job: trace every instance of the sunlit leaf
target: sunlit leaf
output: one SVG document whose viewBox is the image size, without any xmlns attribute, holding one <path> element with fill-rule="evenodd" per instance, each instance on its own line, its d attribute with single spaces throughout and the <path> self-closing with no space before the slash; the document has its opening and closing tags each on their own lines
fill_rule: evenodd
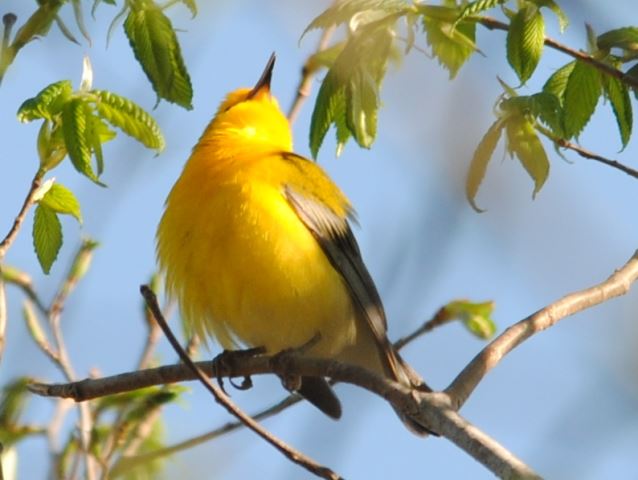
<svg viewBox="0 0 638 480">
<path fill-rule="evenodd" d="M 631 136 L 633 120 L 632 108 L 628 88 L 620 79 L 606 75 L 602 77 L 605 95 L 610 101 L 617 123 L 623 148 L 625 148 Z"/>
<path fill-rule="evenodd" d="M 534 182 L 534 187 L 533 196 L 535 197 L 544 184 L 548 176 L 550 167 L 548 158 L 544 148 L 532 123 L 526 118 L 522 116 L 512 116 L 506 121 L 507 144 L 508 151 L 518 158 L 521 163 Z"/>
<path fill-rule="evenodd" d="M 569 77 L 565 88 L 563 100 L 563 108 L 565 133 L 568 138 L 578 136 L 587 124 L 593 113 L 597 104 L 602 91 L 601 86 L 601 73 L 595 68 L 582 62 L 577 61 Z"/>
<path fill-rule="evenodd" d="M 81 222 L 82 220 L 79 202 L 71 190 L 59 183 L 54 183 L 40 201 L 40 205 L 43 205 L 60 214 L 67 214 L 71 215 Z"/>
<path fill-rule="evenodd" d="M 503 121 L 500 119 L 495 122 L 490 127 L 475 150 L 468 172 L 466 183 L 466 196 L 473 209 L 479 213 L 483 211 L 479 208 L 475 202 L 475 198 L 486 172 L 487 166 L 493 154 L 495 148 L 500 138 L 503 127 Z"/>
<path fill-rule="evenodd" d="M 526 82 L 534 72 L 542 54 L 544 43 L 544 20 L 538 8 L 534 5 L 527 5 L 516 13 L 510 24 L 507 37 L 507 57 L 508 61 L 518 76 L 522 83 Z"/>
<path fill-rule="evenodd" d="M 45 275 L 49 273 L 52 265 L 56 259 L 63 241 L 61 224 L 55 212 L 47 206 L 41 204 L 36 207 L 34 216 L 33 235 L 33 242 L 36 254 Z"/>
<path fill-rule="evenodd" d="M 18 108 L 17 117 L 20 122 L 25 123 L 42 118 L 50 120 L 59 112 L 61 107 L 68 99 L 72 93 L 72 86 L 69 80 L 63 80 L 49 85 L 42 90 L 34 97 L 28 99 Z"/>
<path fill-rule="evenodd" d="M 142 67 L 158 96 L 188 109 L 192 109 L 192 99 L 193 93 L 190 78 L 183 60 L 178 40 L 170 20 L 157 5 L 151 2 L 143 1 L 132 2 L 133 7 L 129 13 L 124 23 L 124 28 L 136 58 Z"/>
</svg>

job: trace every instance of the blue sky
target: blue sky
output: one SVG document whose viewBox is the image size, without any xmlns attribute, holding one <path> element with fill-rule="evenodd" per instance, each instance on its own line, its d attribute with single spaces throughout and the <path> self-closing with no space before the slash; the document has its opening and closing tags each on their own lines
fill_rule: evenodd
<svg viewBox="0 0 638 480">
<path fill-rule="evenodd" d="M 355 231 L 368 266 L 377 283 L 389 317 L 391 339 L 410 332 L 446 302 L 458 298 L 496 301 L 495 320 L 501 330 L 568 292 L 602 281 L 637 248 L 638 226 L 634 220 L 638 189 L 636 180 L 604 166 L 569 154 L 566 162 L 551 151 L 550 178 L 535 200 L 531 199 L 533 184 L 519 165 L 497 152 L 477 198 L 486 213 L 476 215 L 464 198 L 464 178 L 473 150 L 492 120 L 492 105 L 500 91 L 496 75 L 513 85 L 518 82 L 504 60 L 504 33 L 479 30 L 478 44 L 487 57 L 475 55 L 454 81 L 432 60 L 414 50 L 398 68 L 391 68 L 384 83 L 377 141 L 369 152 L 349 143 L 340 159 L 335 159 L 331 132 L 318 160 L 350 197 L 358 212 L 360 227 Z M 139 355 L 144 334 L 138 289 L 154 269 L 154 233 L 166 196 L 196 140 L 227 91 L 254 83 L 272 50 L 279 55 L 271 87 L 285 109 L 291 104 L 302 64 L 319 39 L 316 31 L 297 43 L 303 28 L 328 2 L 200 2 L 200 15 L 192 21 L 184 8 L 174 7 L 171 13 L 193 81 L 194 109 L 189 112 L 163 101 L 154 112 L 167 138 L 167 148 L 158 158 L 122 134 L 105 148 L 107 190 L 94 186 L 65 163 L 51 174 L 74 191 L 82 203 L 84 225 L 64 219 L 65 245 L 49 277 L 39 273 L 30 238 L 31 216 L 6 261 L 31 273 L 44 298 L 50 298 L 83 234 L 101 241 L 91 271 L 66 306 L 62 324 L 74 366 L 82 377 L 94 369 L 105 375 L 130 370 Z M 548 478 L 619 478 L 637 470 L 635 449 L 638 439 L 638 358 L 636 354 L 638 297 L 634 293 L 569 319 L 522 345 L 488 375 L 461 413 Z M 425 474 L 434 478 L 491 478 L 486 470 L 443 438 L 423 441 L 407 432 L 388 406 L 367 392 L 348 386 L 338 386 L 345 410 L 341 422 L 332 422 L 307 405 L 299 405 L 265 423 L 273 432 L 348 478 L 386 478 L 391 474 L 408 478 Z M 156 100 L 119 27 L 106 49 L 106 28 L 117 10 L 102 5 L 97 20 L 87 19 L 94 46 L 69 44 L 54 27 L 49 37 L 25 47 L 0 86 L 0 129 L 5 150 L 0 159 L 0 232 L 7 230 L 23 198 L 37 163 L 35 139 L 39 125 L 20 125 L 14 115 L 20 103 L 49 83 L 68 77 L 78 86 L 83 54 L 89 54 L 94 66 L 94 86 L 128 96 L 150 111 Z M 250 432 L 240 431 L 169 460 L 167 479 L 179 473 L 189 478 L 308 478 L 306 474 Z M 405 349 L 405 358 L 436 388 L 444 388 L 484 344 L 455 324 L 426 336 Z M 61 382 L 59 373 L 32 343 L 21 324 L 21 295 L 10 289 L 8 341 L 0 373 L 0 383 L 24 374 Z M 228 421 L 228 417 L 196 383 L 181 402 L 166 409 L 166 430 L 169 444 L 196 435 Z M 579 49 L 585 46 L 584 20 L 590 21 L 598 32 L 635 22 L 635 8 L 630 0 L 618 0 L 601 5 L 594 1 L 561 2 L 573 22 L 561 40 Z M 584 147 L 635 166 L 637 149 L 635 140 L 622 152 L 610 106 L 603 105 L 580 138 Z M 278 380 L 258 377 L 252 390 L 232 395 L 249 413 L 282 397 Z M 23 443 L 18 452 L 21 478 L 44 478 L 47 447 L 41 439 Z M 570 59 L 547 50 L 526 92 L 535 92 L 550 73 Z M 305 155 L 312 97 L 294 127 L 296 151 Z M 51 415 L 51 403 L 34 399 L 30 416 L 43 422 Z M 24 19 L 33 5 L 14 1 L 1 4 Z M 174 362 L 173 352 L 163 343 L 159 350 L 163 362 Z M 548 14 L 549 34 L 557 36 L 557 22 Z"/>
</svg>

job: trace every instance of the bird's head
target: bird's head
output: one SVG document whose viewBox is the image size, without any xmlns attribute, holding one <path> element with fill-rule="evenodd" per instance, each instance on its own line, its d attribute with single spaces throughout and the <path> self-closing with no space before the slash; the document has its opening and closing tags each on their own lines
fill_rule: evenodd
<svg viewBox="0 0 638 480">
<path fill-rule="evenodd" d="M 224 138 L 226 143 L 235 140 L 247 146 L 260 144 L 264 146 L 271 146 L 276 149 L 288 151 L 292 149 L 292 141 L 289 123 L 285 116 L 280 110 L 277 100 L 271 95 L 270 86 L 275 59 L 274 53 L 270 58 L 261 76 L 253 88 L 240 88 L 229 93 L 221 103 L 215 117 L 207 129 L 202 139 L 204 141 Z"/>
</svg>

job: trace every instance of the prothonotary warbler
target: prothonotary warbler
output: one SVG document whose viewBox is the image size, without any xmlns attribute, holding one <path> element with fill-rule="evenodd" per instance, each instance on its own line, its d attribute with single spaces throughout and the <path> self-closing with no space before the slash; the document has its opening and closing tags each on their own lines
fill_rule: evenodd
<svg viewBox="0 0 638 480">
<path fill-rule="evenodd" d="M 386 318 L 380 297 L 365 266 L 348 221 L 354 213 L 348 199 L 317 164 L 293 152 L 291 128 L 269 89 L 275 59 L 273 54 L 256 86 L 251 89 L 238 89 L 227 95 L 196 145 L 179 178 L 170 192 L 157 233 L 157 255 L 160 268 L 165 274 L 167 292 L 178 300 L 183 318 L 200 336 L 212 335 L 226 349 L 236 349 L 241 346 L 262 347 L 269 353 L 306 346 L 303 355 L 334 359 L 364 367 L 410 387 L 428 390 L 422 380 L 400 357 L 388 340 Z M 324 378 L 302 377 L 297 391 L 332 418 L 340 418 L 341 404 Z M 412 419 L 399 414 L 411 431 L 424 433 L 428 430 Z"/>
</svg>

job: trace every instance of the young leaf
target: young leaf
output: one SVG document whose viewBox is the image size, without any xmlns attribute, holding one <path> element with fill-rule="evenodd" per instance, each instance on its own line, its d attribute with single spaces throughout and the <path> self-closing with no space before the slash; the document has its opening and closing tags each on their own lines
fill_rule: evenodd
<svg viewBox="0 0 638 480">
<path fill-rule="evenodd" d="M 468 330 L 479 338 L 485 340 L 490 338 L 496 333 L 496 325 L 491 317 L 494 309 L 494 302 L 491 301 L 478 303 L 463 300 L 449 302 L 444 308 L 444 315 L 461 320 Z"/>
<path fill-rule="evenodd" d="M 534 198 L 544 184 L 549 174 L 549 160 L 542 144 L 531 121 L 523 116 L 517 115 L 513 115 L 506 121 L 507 143 L 507 150 L 517 157 L 527 172 L 533 180 L 535 185 L 533 193 Z"/>
<path fill-rule="evenodd" d="M 562 106 L 563 103 L 564 94 L 569 78 L 576 64 L 576 61 L 572 61 L 559 69 L 552 74 L 543 86 L 543 91 L 555 95 L 559 100 Z"/>
<path fill-rule="evenodd" d="M 506 2 L 508 0 L 477 0 L 472 2 L 467 3 L 462 9 L 458 17 L 457 22 L 458 22 L 471 15 L 474 15 L 495 7 L 495 6 L 500 5 Z"/>
<path fill-rule="evenodd" d="M 638 63 L 634 65 L 625 73 L 627 75 L 626 76 L 630 77 L 638 81 Z M 637 101 L 638 99 L 638 88 L 632 88 L 634 95 Z"/>
<path fill-rule="evenodd" d="M 558 5 L 554 0 L 533 0 L 534 3 L 540 7 L 547 7 L 556 15 L 558 19 L 560 32 L 563 33 L 569 24 L 569 20 L 564 12 Z"/>
<path fill-rule="evenodd" d="M 89 116 L 88 106 L 82 98 L 75 98 L 67 103 L 62 111 L 63 131 L 64 140 L 69 157 L 73 165 L 79 173 L 83 174 L 96 183 L 100 184 L 98 179 L 91 166 L 91 145 L 87 133 L 88 116 Z"/>
<path fill-rule="evenodd" d="M 449 70 L 450 74 L 450 78 L 454 78 L 461 67 L 477 49 L 475 43 L 476 24 L 472 22 L 460 22 L 454 27 L 452 23 L 444 21 L 425 15 L 423 17 L 423 28 L 426 33 L 427 43 L 431 45 L 433 54 L 436 56 L 440 64 Z"/>
<path fill-rule="evenodd" d="M 529 105 L 531 113 L 534 117 L 539 119 L 549 127 L 557 136 L 562 137 L 564 136 L 564 131 L 562 121 L 562 109 L 559 98 L 552 93 L 543 91 L 535 94 L 529 97 Z"/>
<path fill-rule="evenodd" d="M 606 50 L 613 48 L 617 48 L 629 50 L 636 50 L 638 47 L 638 27 L 624 27 L 609 31 L 598 36 L 596 42 L 599 49 Z"/>
<path fill-rule="evenodd" d="M 34 120 L 43 118 L 52 121 L 52 117 L 58 113 L 61 106 L 72 95 L 72 86 L 70 81 L 63 80 L 49 85 L 42 90 L 34 97 L 28 99 L 22 103 L 18 110 L 17 115 L 18 120 L 22 123 L 26 123 Z"/>
<path fill-rule="evenodd" d="M 79 202 L 71 190 L 58 183 L 54 183 L 44 196 L 39 202 L 39 204 L 47 207 L 56 213 L 73 215 L 81 224 L 82 220 Z"/>
<path fill-rule="evenodd" d="M 59 220 L 55 212 L 47 206 L 41 204 L 36 207 L 34 216 L 33 235 L 34 246 L 36 254 L 44 273 L 48 274 L 52 265 L 56 258 L 61 247 L 63 239 L 61 225 Z"/>
<path fill-rule="evenodd" d="M 379 105 L 378 92 L 374 79 L 366 72 L 361 70 L 356 70 L 353 74 L 350 81 L 349 95 L 346 95 L 346 125 L 361 147 L 370 148 L 376 135 L 376 130 L 377 110 Z"/>
<path fill-rule="evenodd" d="M 582 62 L 577 61 L 569 77 L 565 88 L 563 102 L 563 121 L 565 128 L 565 133 L 567 138 L 576 137 L 579 135 L 588 122 L 592 115 L 598 102 L 601 92 L 601 74 L 597 69 Z"/>
<path fill-rule="evenodd" d="M 544 36 L 544 20 L 537 6 L 529 4 L 517 12 L 511 22 L 507 36 L 507 59 L 523 84 L 530 78 L 539 62 L 543 49 L 545 37 Z"/>
<path fill-rule="evenodd" d="M 379 90 L 392 47 L 393 38 L 385 23 L 377 23 L 364 26 L 352 35 L 328 72 L 320 88 L 311 120 L 310 139 L 311 154 L 316 155 L 328 129 L 333 123 L 337 124 L 345 117 L 345 127 L 361 147 L 369 148 L 376 134 L 377 110 L 379 106 Z M 339 139 L 345 140 L 350 136 L 344 134 L 342 122 L 337 133 Z M 336 115 L 344 110 L 346 115 Z"/>
<path fill-rule="evenodd" d="M 471 206 L 476 212 L 480 213 L 484 211 L 475 204 L 475 198 L 486 171 L 489 161 L 500 138 L 503 127 L 503 121 L 498 118 L 490 127 L 475 150 L 468 172 L 466 183 L 466 196 Z"/>
<path fill-rule="evenodd" d="M 147 147 L 160 151 L 165 147 L 164 139 L 159 127 L 152 116 L 131 100 L 107 91 L 95 90 L 91 92 L 97 96 L 96 107 L 99 114 L 110 123 L 139 141 Z"/>
<path fill-rule="evenodd" d="M 165 16 L 161 9 L 152 2 L 142 1 L 132 2 L 133 7 L 129 13 L 124 23 L 124 28 L 136 58 L 142 67 L 153 87 L 158 97 L 177 104 L 189 110 L 192 109 L 192 99 L 193 93 L 190 78 L 183 60 L 178 40 L 169 18 Z"/>
<path fill-rule="evenodd" d="M 409 5 L 403 0 L 344 0 L 335 2 L 327 9 L 318 16 L 313 19 L 303 32 L 301 38 L 305 36 L 308 31 L 315 29 L 322 29 L 348 22 L 356 14 L 363 12 L 372 12 L 376 11 L 388 15 L 400 12 L 408 9 Z"/>
<path fill-rule="evenodd" d="M 605 95 L 609 100 L 617 122 L 623 148 L 625 148 L 631 136 L 633 119 L 631 101 L 627 86 L 617 78 L 606 75 L 602 76 Z"/>
</svg>

